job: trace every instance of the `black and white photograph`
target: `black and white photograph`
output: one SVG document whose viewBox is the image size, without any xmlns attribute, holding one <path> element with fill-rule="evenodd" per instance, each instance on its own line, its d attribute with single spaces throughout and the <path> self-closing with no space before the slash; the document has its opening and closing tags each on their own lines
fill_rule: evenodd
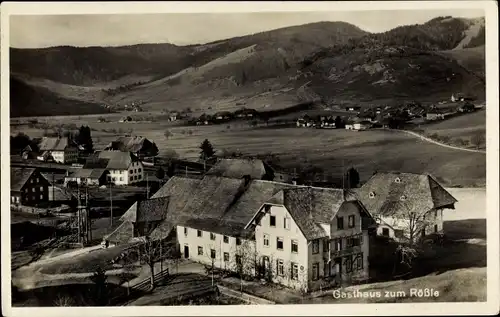
<svg viewBox="0 0 500 317">
<path fill-rule="evenodd" d="M 2 3 L 2 306 L 8 316 L 28 316 L 52 308 L 50 315 L 87 314 L 79 308 L 109 309 L 106 314 L 119 316 L 122 310 L 134 308 L 134 315 L 177 314 L 231 314 L 346 314 L 352 304 L 393 304 L 399 314 L 425 314 L 407 304 L 446 304 L 445 308 L 458 314 L 469 310 L 452 306 L 454 302 L 479 305 L 470 312 L 498 312 L 498 7 L 494 1 L 418 2 L 417 1 L 324 3 L 290 2 L 248 3 L 190 3 L 179 4 L 178 13 L 169 2 L 147 3 L 132 3 L 28 4 Z M 392 314 L 394 309 L 355 305 L 357 314 Z"/>
</svg>

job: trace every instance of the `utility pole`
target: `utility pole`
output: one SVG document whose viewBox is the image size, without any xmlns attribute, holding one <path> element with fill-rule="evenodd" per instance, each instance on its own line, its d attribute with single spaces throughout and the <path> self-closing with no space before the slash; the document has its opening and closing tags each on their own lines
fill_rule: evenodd
<svg viewBox="0 0 500 317">
<path fill-rule="evenodd" d="M 112 183 L 109 184 L 110 192 L 110 227 L 114 226 L 113 225 L 113 208 L 112 191 Z"/>
<path fill-rule="evenodd" d="M 189 176 L 188 175 L 188 169 L 186 165 L 185 167 L 185 177 Z"/>
<path fill-rule="evenodd" d="M 80 191 L 79 184 L 77 184 L 77 219 L 78 237 L 78 243 L 82 242 L 81 241 L 81 210 Z"/>
<path fill-rule="evenodd" d="M 146 198 L 149 199 L 149 184 L 148 179 L 148 175 L 146 172 L 146 180 L 147 190 L 147 194 Z"/>
</svg>

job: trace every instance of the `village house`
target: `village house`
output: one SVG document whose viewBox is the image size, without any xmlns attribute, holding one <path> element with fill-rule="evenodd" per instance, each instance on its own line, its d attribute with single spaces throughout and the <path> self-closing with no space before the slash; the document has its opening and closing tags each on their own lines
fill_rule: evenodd
<svg viewBox="0 0 500 317">
<path fill-rule="evenodd" d="M 41 154 L 36 159 L 44 161 L 52 160 L 55 162 L 65 164 L 69 164 L 77 162 L 78 158 L 78 149 L 76 145 L 69 138 L 49 137 L 43 137 L 39 146 Z"/>
<path fill-rule="evenodd" d="M 274 176 L 274 171 L 271 166 L 259 159 L 245 159 L 240 158 L 236 159 L 218 159 L 216 163 L 209 169 L 206 175 L 240 179 L 247 177 L 251 179 L 273 180 Z"/>
<path fill-rule="evenodd" d="M 261 277 L 273 282 L 308 291 L 340 283 L 347 283 L 368 278 L 368 228 L 373 221 L 369 214 L 359 202 L 345 196 L 342 190 L 315 188 L 261 180 L 227 178 L 207 175 L 202 179 L 173 177 L 151 198 L 170 197 L 164 207 L 164 220 L 158 223 L 148 236 L 154 240 L 175 239 L 182 257 L 210 266 L 240 272 L 245 275 Z M 136 238 L 133 233 L 134 221 L 127 218 L 107 239 L 116 244 Z"/>
<path fill-rule="evenodd" d="M 377 234 L 398 240 L 415 239 L 431 234 L 443 233 L 443 210 L 448 209 L 454 209 L 454 205 L 457 201 L 451 194 L 442 187 L 434 177 L 425 174 L 397 173 L 376 173 L 360 188 L 355 190 L 355 195 L 373 216 L 378 223 Z"/>
<path fill-rule="evenodd" d="M 258 114 L 258 112 L 254 109 L 250 109 L 244 108 L 234 112 L 234 116 L 238 118 L 252 118 Z"/>
<path fill-rule="evenodd" d="M 48 189 L 50 184 L 48 180 L 41 175 L 38 169 L 32 168 L 23 168 L 11 167 L 11 204 L 17 206 L 21 205 L 30 206 L 35 206 L 46 203 L 49 201 Z"/>
<path fill-rule="evenodd" d="M 141 160 L 145 158 L 154 157 L 158 155 L 158 148 L 155 143 L 146 138 L 139 136 L 122 136 L 124 137 L 119 137 L 114 141 L 107 145 L 104 150 L 107 151 L 112 151 L 131 152 Z"/>
<path fill-rule="evenodd" d="M 373 125 L 372 122 L 368 121 L 362 121 L 358 122 L 355 122 L 353 125 L 353 129 L 358 131 L 370 129 L 372 126 Z"/>
<path fill-rule="evenodd" d="M 359 113 L 361 109 L 361 107 L 357 106 L 350 106 L 345 108 L 346 111 Z"/>
<path fill-rule="evenodd" d="M 96 153 L 88 158 L 84 166 L 65 178 L 65 183 L 67 187 L 69 183 L 75 182 L 80 185 L 97 186 L 108 184 L 121 185 L 129 185 L 144 181 L 144 168 L 142 162 L 132 152 L 110 151 L 102 151 Z"/>
</svg>

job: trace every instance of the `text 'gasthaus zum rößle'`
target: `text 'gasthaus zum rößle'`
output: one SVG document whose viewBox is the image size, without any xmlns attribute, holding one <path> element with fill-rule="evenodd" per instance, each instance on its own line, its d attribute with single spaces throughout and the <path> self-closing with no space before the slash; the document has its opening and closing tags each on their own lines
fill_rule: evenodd
<svg viewBox="0 0 500 317">
<path fill-rule="evenodd" d="M 439 291 L 431 288 L 413 288 L 408 291 L 362 291 L 356 290 L 352 291 L 338 290 L 333 291 L 333 297 L 336 299 L 353 299 L 357 298 L 361 299 L 366 298 L 403 298 L 407 297 L 422 298 L 436 298 L 440 296 Z"/>
</svg>

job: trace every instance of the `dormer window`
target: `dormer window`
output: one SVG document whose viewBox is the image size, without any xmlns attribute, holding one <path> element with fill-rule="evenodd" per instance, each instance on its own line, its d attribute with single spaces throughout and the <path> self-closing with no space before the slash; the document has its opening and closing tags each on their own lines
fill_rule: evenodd
<svg viewBox="0 0 500 317">
<path fill-rule="evenodd" d="M 405 201 L 406 200 L 406 196 L 404 195 L 403 194 L 400 198 L 401 201 Z"/>
<path fill-rule="evenodd" d="M 369 194 L 369 198 L 374 198 L 375 197 L 375 193 L 374 192 L 370 192 Z"/>
<path fill-rule="evenodd" d="M 395 181 L 395 183 L 401 183 L 401 179 L 400 178 L 396 178 Z"/>
</svg>

